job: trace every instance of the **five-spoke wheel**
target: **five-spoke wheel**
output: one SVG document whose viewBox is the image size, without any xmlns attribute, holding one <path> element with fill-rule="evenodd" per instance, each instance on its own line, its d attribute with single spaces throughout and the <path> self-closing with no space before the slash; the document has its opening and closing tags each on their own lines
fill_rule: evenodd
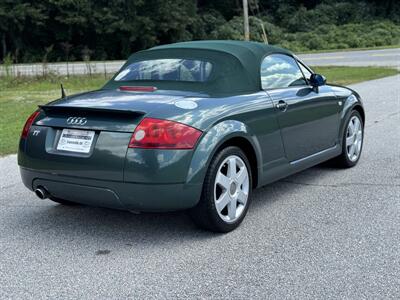
<svg viewBox="0 0 400 300">
<path fill-rule="evenodd" d="M 214 190 L 214 198 L 216 210 L 221 218 L 228 223 L 236 221 L 240 217 L 243 212 L 247 202 L 250 187 L 249 184 L 249 175 L 246 164 L 244 162 L 239 156 L 231 155 L 226 158 L 220 165 L 215 179 Z"/>
<path fill-rule="evenodd" d="M 339 166 L 346 167 L 344 168 L 352 167 L 356 165 L 361 155 L 363 145 L 364 131 L 363 119 L 358 111 L 353 110 L 349 116 L 345 125 L 343 133 L 342 146 L 342 154 L 335 158 L 334 162 Z"/>
<path fill-rule="evenodd" d="M 352 161 L 356 161 L 360 155 L 361 151 L 363 136 L 361 121 L 357 115 L 353 115 L 355 116 L 352 116 L 348 124 L 346 135 L 346 152 L 348 156 L 348 158 Z"/>
</svg>

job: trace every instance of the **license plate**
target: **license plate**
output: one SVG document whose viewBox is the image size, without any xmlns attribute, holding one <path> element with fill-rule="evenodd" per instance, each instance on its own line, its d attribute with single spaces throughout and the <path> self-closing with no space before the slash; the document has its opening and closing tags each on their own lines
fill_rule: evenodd
<svg viewBox="0 0 400 300">
<path fill-rule="evenodd" d="M 89 153 L 91 148 L 95 133 L 94 131 L 90 131 L 71 129 L 63 129 L 57 146 L 57 150 L 61 150 L 66 151 L 82 153 Z"/>
</svg>

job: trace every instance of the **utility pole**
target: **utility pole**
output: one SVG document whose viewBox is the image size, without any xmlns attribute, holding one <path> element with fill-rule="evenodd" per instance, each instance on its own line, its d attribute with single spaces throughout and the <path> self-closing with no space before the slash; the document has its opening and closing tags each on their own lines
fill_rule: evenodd
<svg viewBox="0 0 400 300">
<path fill-rule="evenodd" d="M 248 8 L 248 2 L 247 0 L 243 0 L 243 6 L 244 24 L 244 36 L 246 41 L 249 41 L 250 37 L 249 28 Z"/>
</svg>

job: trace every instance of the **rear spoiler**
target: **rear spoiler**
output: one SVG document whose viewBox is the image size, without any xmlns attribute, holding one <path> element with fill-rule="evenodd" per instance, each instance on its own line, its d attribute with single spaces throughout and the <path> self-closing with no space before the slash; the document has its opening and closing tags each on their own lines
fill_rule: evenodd
<svg viewBox="0 0 400 300">
<path fill-rule="evenodd" d="M 57 113 L 63 114 L 68 113 L 72 114 L 76 113 L 96 114 L 104 114 L 123 115 L 127 116 L 138 115 L 143 115 L 146 113 L 142 111 L 130 110 L 126 110 L 106 108 L 90 107 L 63 106 L 51 105 L 39 105 L 37 106 L 47 114 L 59 114 Z"/>
</svg>

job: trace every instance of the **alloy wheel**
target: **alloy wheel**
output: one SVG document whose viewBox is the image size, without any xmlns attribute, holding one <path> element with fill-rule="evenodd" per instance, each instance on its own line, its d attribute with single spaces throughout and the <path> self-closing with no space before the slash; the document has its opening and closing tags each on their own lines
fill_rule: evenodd
<svg viewBox="0 0 400 300">
<path fill-rule="evenodd" d="M 352 116 L 352 117 L 349 122 L 347 129 L 346 138 L 346 147 L 347 155 L 350 161 L 354 162 L 358 159 L 361 152 L 361 150 L 363 139 L 363 129 L 361 123 L 361 122 L 358 116 Z"/>
<path fill-rule="evenodd" d="M 236 155 L 229 155 L 220 165 L 216 175 L 214 187 L 214 203 L 219 216 L 224 221 L 228 223 L 234 222 L 239 219 L 246 207 L 250 186 L 249 173 L 246 165 L 240 157 Z"/>
</svg>

